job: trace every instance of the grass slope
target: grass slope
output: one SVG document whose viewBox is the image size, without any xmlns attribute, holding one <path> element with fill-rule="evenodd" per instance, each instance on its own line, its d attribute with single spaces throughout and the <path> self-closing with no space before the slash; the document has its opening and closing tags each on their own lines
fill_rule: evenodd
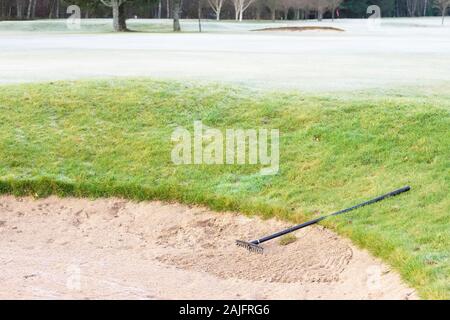
<svg viewBox="0 0 450 320">
<path fill-rule="evenodd" d="M 305 95 L 290 93 L 265 93 L 215 85 L 203 86 L 135 79 L 123 80 L 49 83 L 0 87 L 0 192 L 41 196 L 52 194 L 96 197 L 105 196 L 121 196 L 134 199 L 163 199 L 205 204 L 216 210 L 237 210 L 247 213 L 256 213 L 268 217 L 275 216 L 297 222 L 352 205 L 358 202 L 408 184 L 412 185 L 412 192 L 323 222 L 394 266 L 408 283 L 417 288 L 423 298 L 450 298 L 450 198 L 448 194 L 450 183 L 450 100 L 448 95 L 436 94 L 403 96 L 391 94 L 387 96 L 368 93 L 343 94 L 338 97 Z M 170 156 L 173 145 L 170 139 L 172 131 L 180 125 L 191 129 L 196 119 L 211 127 L 222 128 L 280 128 L 280 173 L 275 176 L 260 176 L 258 166 L 218 165 L 173 165 Z"/>
</svg>

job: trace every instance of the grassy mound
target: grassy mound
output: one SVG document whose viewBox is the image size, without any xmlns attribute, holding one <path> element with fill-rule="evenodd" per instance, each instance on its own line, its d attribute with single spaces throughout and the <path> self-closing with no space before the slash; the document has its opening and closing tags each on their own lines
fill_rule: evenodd
<svg viewBox="0 0 450 320">
<path fill-rule="evenodd" d="M 68 82 L 7 86 L 0 86 L 0 192 L 41 196 L 52 194 L 96 197 L 105 196 L 120 196 L 135 199 L 163 199 L 204 204 L 219 210 L 233 210 L 283 218 L 296 222 L 334 211 L 408 184 L 413 189 L 407 194 L 328 220 L 324 224 L 337 230 L 395 267 L 409 284 L 417 288 L 424 298 L 450 298 L 450 199 L 448 195 L 450 183 L 450 100 L 448 96 L 431 94 L 427 96 L 376 95 L 365 93 L 335 97 L 304 95 L 292 93 L 267 93 L 213 85 L 203 86 L 135 79 L 131 80 Z M 174 165 L 171 160 L 171 134 L 178 125 L 191 129 L 195 119 L 211 127 L 242 129 L 273 128 L 280 130 L 280 173 L 273 176 L 261 176 L 257 165 Z"/>
</svg>

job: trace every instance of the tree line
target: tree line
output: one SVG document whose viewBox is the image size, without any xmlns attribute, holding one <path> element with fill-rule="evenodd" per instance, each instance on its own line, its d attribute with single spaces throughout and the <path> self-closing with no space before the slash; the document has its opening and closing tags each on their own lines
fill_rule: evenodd
<svg viewBox="0 0 450 320">
<path fill-rule="evenodd" d="M 15 19 L 19 20 L 45 18 L 67 18 L 67 7 L 74 4 L 81 6 L 83 18 L 101 18 L 114 17 L 114 30 L 119 31 L 126 31 L 126 19 L 134 17 L 143 18 L 169 18 L 174 20 L 174 30 L 180 30 L 179 22 L 180 18 L 232 19 L 240 21 L 244 19 L 297 20 L 301 19 L 344 18 L 366 18 L 368 5 L 379 5 L 383 17 L 411 17 L 440 15 L 445 16 L 450 6 L 450 0 L 0 0 L 0 20 Z"/>
</svg>

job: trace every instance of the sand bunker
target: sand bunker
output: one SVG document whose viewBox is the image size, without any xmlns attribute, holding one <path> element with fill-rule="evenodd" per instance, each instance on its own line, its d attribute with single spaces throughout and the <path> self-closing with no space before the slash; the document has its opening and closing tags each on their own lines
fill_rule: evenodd
<svg viewBox="0 0 450 320">
<path fill-rule="evenodd" d="M 2 196 L 0 200 L 0 298 L 64 298 L 87 299 L 117 298 L 128 299 L 178 299 L 221 298 L 270 299 L 412 299 L 417 297 L 414 291 L 403 284 L 397 275 L 379 261 L 332 232 L 319 226 L 295 232 L 298 240 L 284 247 L 275 240 L 265 245 L 265 255 L 251 254 L 234 244 L 234 239 L 249 239 L 287 227 L 286 223 L 274 220 L 265 221 L 230 213 L 214 213 L 202 208 L 156 202 L 135 203 L 117 199 L 90 200 L 69 198 L 61 199 L 54 197 L 39 200 Z"/>
<path fill-rule="evenodd" d="M 158 243 L 166 247 L 181 249 L 176 255 L 168 254 L 158 257 L 159 261 L 185 269 L 208 272 L 224 279 L 233 278 L 287 283 L 296 282 L 331 282 L 339 280 L 339 276 L 352 257 L 352 249 L 332 233 L 324 229 L 314 228 L 304 230 L 297 233 L 299 238 L 296 242 L 286 246 L 281 246 L 275 241 L 266 245 L 265 255 L 256 256 L 238 248 L 230 247 L 233 238 L 246 239 L 267 233 L 268 229 L 255 233 L 249 228 L 250 220 L 245 224 L 218 217 L 210 217 L 202 220 L 194 221 L 183 227 L 179 226 L 165 230 L 159 239 Z M 286 227 L 270 221 L 272 231 Z M 198 255 L 203 257 L 202 262 L 198 264 Z M 194 249 L 196 254 L 191 254 Z M 226 241 L 220 241 L 223 237 Z"/>
<path fill-rule="evenodd" d="M 310 26 L 305 26 L 299 27 L 292 26 L 294 27 L 285 27 L 267 28 L 252 30 L 253 31 L 289 31 L 293 32 L 310 31 L 331 31 L 344 32 L 345 30 L 339 28 L 333 27 Z"/>
</svg>

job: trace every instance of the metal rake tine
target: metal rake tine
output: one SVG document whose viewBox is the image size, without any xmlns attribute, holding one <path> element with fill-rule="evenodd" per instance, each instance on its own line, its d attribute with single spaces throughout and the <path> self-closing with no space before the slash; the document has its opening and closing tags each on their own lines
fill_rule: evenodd
<svg viewBox="0 0 450 320">
<path fill-rule="evenodd" d="M 261 254 L 263 253 L 263 249 L 262 247 L 258 245 L 253 243 L 240 240 L 236 240 L 236 245 L 237 245 L 246 249 L 250 252 Z"/>
</svg>

